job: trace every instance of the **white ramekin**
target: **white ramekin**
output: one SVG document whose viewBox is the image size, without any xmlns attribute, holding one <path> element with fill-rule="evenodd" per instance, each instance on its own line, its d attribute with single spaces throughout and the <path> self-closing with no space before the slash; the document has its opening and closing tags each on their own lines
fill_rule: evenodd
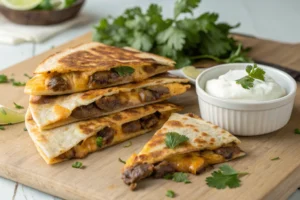
<svg viewBox="0 0 300 200">
<path fill-rule="evenodd" d="M 245 69 L 247 65 L 251 65 L 251 63 L 236 63 L 232 64 L 224 64 L 213 67 L 206 70 L 199 75 L 196 80 L 196 90 L 198 98 L 201 116 L 204 120 L 209 121 L 227 130 L 236 135 L 245 136 L 251 136 L 269 133 L 279 129 L 286 125 L 290 119 L 296 93 L 297 85 L 295 81 L 291 76 L 284 72 L 264 65 L 257 65 L 261 68 L 286 90 L 287 95 L 278 99 L 263 101 L 240 101 L 229 99 L 223 99 L 212 96 L 205 92 L 205 86 L 207 81 L 214 78 L 218 78 L 220 75 L 224 74 L 230 70 L 239 69 Z"/>
</svg>

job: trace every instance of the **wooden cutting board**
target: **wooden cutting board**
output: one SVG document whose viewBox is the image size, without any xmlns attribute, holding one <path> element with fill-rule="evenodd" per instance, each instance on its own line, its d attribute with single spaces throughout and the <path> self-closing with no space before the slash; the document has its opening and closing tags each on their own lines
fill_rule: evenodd
<svg viewBox="0 0 300 200">
<path fill-rule="evenodd" d="M 123 164 L 119 162 L 118 158 L 126 159 L 134 152 L 139 151 L 152 134 L 147 134 L 131 140 L 133 145 L 128 148 L 123 147 L 126 142 L 89 155 L 86 159 L 79 160 L 87 167 L 83 169 L 75 169 L 71 167 L 73 160 L 50 166 L 46 164 L 37 152 L 22 123 L 17 125 L 6 126 L 6 131 L 0 131 L 0 176 L 10 179 L 62 198 L 79 200 L 88 199 L 167 199 L 165 192 L 170 189 L 174 190 L 177 195 L 176 199 L 234 199 L 245 200 L 268 199 L 285 199 L 300 186 L 300 135 L 294 134 L 294 129 L 300 126 L 300 90 L 298 88 L 294 110 L 290 122 L 280 130 L 266 135 L 253 137 L 240 137 L 242 143 L 241 147 L 248 155 L 243 158 L 228 163 L 237 170 L 251 173 L 241 178 L 242 186 L 235 189 L 216 190 L 207 186 L 204 179 L 211 174 L 212 169 L 198 176 L 190 175 L 191 184 L 178 183 L 166 180 L 149 179 L 142 182 L 137 191 L 131 192 L 120 178 L 120 171 Z M 254 38 L 238 37 L 244 44 L 253 47 L 252 56 L 256 59 L 275 63 L 295 69 L 300 70 L 300 45 L 283 44 Z M 66 48 L 90 41 L 92 34 L 87 34 L 68 43 L 25 61 L 0 72 L 10 76 L 13 72 L 16 80 L 25 81 L 24 73 L 31 74 L 38 64 L 49 55 Z M 0 103 L 13 108 L 13 102 L 23 105 L 28 105 L 28 96 L 23 94 L 23 87 L 14 87 L 10 84 L 0 84 Z M 192 112 L 199 114 L 197 98 L 193 87 L 189 92 L 179 97 L 173 98 L 172 101 L 185 107 L 184 112 Z M 273 161 L 269 159 L 280 156 L 280 160 Z"/>
</svg>

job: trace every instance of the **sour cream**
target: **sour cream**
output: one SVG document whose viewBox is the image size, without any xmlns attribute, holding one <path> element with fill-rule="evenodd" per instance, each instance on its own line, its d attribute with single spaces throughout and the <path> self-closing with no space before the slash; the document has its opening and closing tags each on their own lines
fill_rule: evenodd
<svg viewBox="0 0 300 200">
<path fill-rule="evenodd" d="M 218 77 L 218 79 L 214 79 L 207 81 L 205 90 L 209 94 L 213 96 L 226 99 L 247 100 L 253 100 L 262 101 L 276 99 L 286 95 L 286 90 L 277 83 L 269 76 L 265 73 L 265 82 L 257 79 L 254 80 L 254 87 L 247 89 L 243 88 L 241 85 L 236 83 L 236 80 L 248 75 L 245 70 L 231 70 L 225 74 Z"/>
</svg>

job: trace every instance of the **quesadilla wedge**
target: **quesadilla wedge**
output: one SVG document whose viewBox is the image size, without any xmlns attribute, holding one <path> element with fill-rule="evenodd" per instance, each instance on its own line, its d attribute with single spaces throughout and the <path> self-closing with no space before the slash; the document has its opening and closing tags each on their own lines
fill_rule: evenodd
<svg viewBox="0 0 300 200">
<path fill-rule="evenodd" d="M 124 182 L 129 185 L 132 190 L 136 187 L 138 181 L 148 177 L 153 176 L 157 178 L 161 178 L 168 174 L 176 172 L 183 172 L 195 174 L 200 174 L 207 166 L 228 161 L 245 155 L 245 153 L 237 146 L 241 141 L 228 132 L 208 122 L 204 121 L 199 117 L 193 114 L 186 114 L 184 115 L 173 113 L 167 122 L 154 135 L 150 140 L 143 148 L 139 154 L 134 154 L 127 160 L 122 172 L 122 178 Z M 173 135 L 176 135 L 185 138 L 184 142 L 180 143 L 176 146 L 170 146 L 170 143 L 174 145 L 177 138 Z"/>
<path fill-rule="evenodd" d="M 93 90 L 81 93 L 77 93 L 69 95 L 59 96 L 55 97 L 51 96 L 31 96 L 29 106 L 32 116 L 38 127 L 42 129 L 49 129 L 74 122 L 107 115 L 131 108 L 143 106 L 165 100 L 173 96 L 186 92 L 190 85 L 186 84 L 189 80 L 185 79 L 166 75 L 145 80 L 145 81 L 133 84 L 124 85 L 117 87 Z"/>
<path fill-rule="evenodd" d="M 33 95 L 57 95 L 66 94 L 107 87 L 133 82 L 138 82 L 150 77 L 167 71 L 174 68 L 174 61 L 167 58 L 152 54 L 143 52 L 130 48 L 121 48 L 110 46 L 95 42 L 91 42 L 56 54 L 48 58 L 39 65 L 35 71 L 35 76 L 27 82 L 25 89 L 25 93 Z"/>
<path fill-rule="evenodd" d="M 114 114 L 90 120 L 73 123 L 68 125 L 49 130 L 40 131 L 33 119 L 29 110 L 27 112 L 25 119 L 25 124 L 31 138 L 35 144 L 40 154 L 49 165 L 73 158 L 82 158 L 90 153 L 146 133 L 162 126 L 163 123 L 168 119 L 172 112 L 180 111 L 181 107 L 167 103 L 159 103 L 131 109 Z"/>
</svg>

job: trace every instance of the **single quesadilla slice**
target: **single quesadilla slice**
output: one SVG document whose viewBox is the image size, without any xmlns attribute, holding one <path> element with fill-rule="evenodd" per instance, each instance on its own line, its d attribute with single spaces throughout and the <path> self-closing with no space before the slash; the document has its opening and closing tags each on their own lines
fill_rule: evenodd
<svg viewBox="0 0 300 200">
<path fill-rule="evenodd" d="M 34 121 L 30 112 L 28 109 L 25 119 L 25 124 L 28 131 L 40 154 L 48 164 L 52 164 L 73 158 L 82 158 L 90 153 L 146 133 L 158 128 L 168 119 L 172 112 L 181 111 L 181 107 L 168 103 L 159 103 L 131 109 L 114 114 L 90 120 L 73 123 L 68 125 L 49 130 L 41 131 L 40 130 Z"/>
<path fill-rule="evenodd" d="M 127 160 L 122 172 L 122 178 L 125 183 L 131 186 L 131 190 L 135 188 L 138 181 L 148 177 L 153 176 L 157 178 L 161 178 L 168 174 L 176 172 L 183 172 L 195 174 L 201 173 L 207 166 L 224 162 L 246 155 L 237 145 L 241 142 L 235 136 L 217 126 L 203 120 L 199 117 L 193 114 L 186 114 L 184 115 L 173 113 L 167 122 L 154 135 L 150 140 L 143 148 L 139 154 L 134 154 Z M 182 143 L 178 143 L 181 139 Z"/>
<path fill-rule="evenodd" d="M 138 82 L 153 76 L 167 71 L 174 68 L 175 62 L 167 58 L 149 53 L 141 52 L 130 48 L 121 48 L 110 46 L 95 42 L 84 44 L 74 48 L 63 51 L 51 56 L 39 65 L 35 71 L 35 76 L 27 82 L 25 89 L 25 93 L 33 95 L 57 95 L 66 94 L 107 87 L 133 82 Z"/>
<path fill-rule="evenodd" d="M 32 116 L 37 125 L 42 129 L 49 129 L 74 122 L 107 115 L 131 108 L 138 107 L 166 100 L 171 97 L 186 92 L 190 85 L 186 84 L 189 80 L 181 78 L 168 76 L 159 76 L 134 84 L 124 85 L 117 87 L 87 91 L 86 92 L 54 97 L 55 96 L 31 96 L 29 106 Z"/>
</svg>

